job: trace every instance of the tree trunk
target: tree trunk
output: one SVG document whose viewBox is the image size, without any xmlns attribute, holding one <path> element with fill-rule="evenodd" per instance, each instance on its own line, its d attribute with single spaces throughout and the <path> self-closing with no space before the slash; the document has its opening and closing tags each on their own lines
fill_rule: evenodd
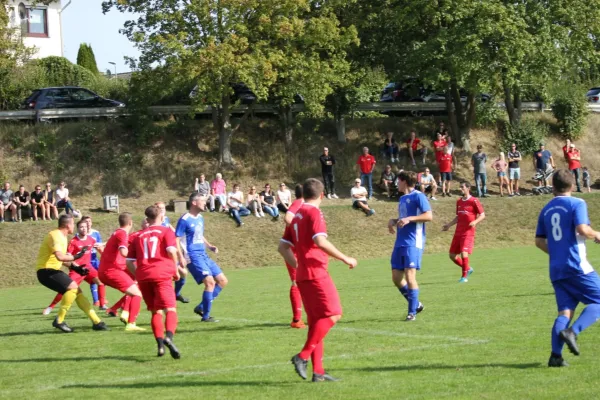
<svg viewBox="0 0 600 400">
<path fill-rule="evenodd" d="M 336 129 L 337 133 L 337 138 L 338 142 L 342 143 L 346 143 L 346 134 L 345 119 L 343 115 L 340 114 L 335 116 Z"/>
<path fill-rule="evenodd" d="M 233 162 L 231 151 L 231 146 L 233 131 L 231 124 L 230 105 L 230 100 L 228 95 L 223 96 L 221 108 L 219 110 L 219 161 L 221 165 L 231 165 Z"/>
<path fill-rule="evenodd" d="M 470 92 L 467 94 L 467 100 L 465 105 L 462 104 L 460 93 L 457 83 L 453 80 L 449 86 L 449 96 L 448 93 L 446 97 L 447 107 L 450 102 L 450 107 L 448 110 L 450 120 L 452 128 L 464 151 L 469 152 L 471 151 L 470 142 L 470 130 L 476 116 L 475 101 L 475 94 Z"/>
<path fill-rule="evenodd" d="M 285 141 L 286 150 L 290 150 L 293 144 L 294 122 L 294 117 L 293 112 L 291 106 L 281 106 L 280 109 L 279 114 L 283 130 Z"/>
<path fill-rule="evenodd" d="M 514 127 L 516 127 L 520 124 L 521 116 L 521 101 L 520 90 L 517 84 L 509 84 L 506 78 L 503 78 L 503 85 L 504 99 L 505 105 L 509 119 L 510 124 Z"/>
</svg>

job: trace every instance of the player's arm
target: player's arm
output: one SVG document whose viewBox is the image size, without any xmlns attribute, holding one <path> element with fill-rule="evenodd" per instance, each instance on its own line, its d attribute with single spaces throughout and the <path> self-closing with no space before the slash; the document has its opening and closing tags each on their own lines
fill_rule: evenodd
<svg viewBox="0 0 600 400">
<path fill-rule="evenodd" d="M 297 263 L 296 258 L 292 250 L 292 244 L 289 242 L 282 239 L 279 244 L 278 249 L 278 251 L 282 256 L 286 263 L 293 268 L 297 268 Z"/>
<path fill-rule="evenodd" d="M 474 227 L 480 222 L 484 219 L 485 219 L 485 214 L 484 212 L 480 214 L 479 213 L 476 219 L 469 224 L 472 227 Z"/>
<path fill-rule="evenodd" d="M 179 257 L 182 257 L 181 251 L 179 247 L 178 240 L 180 238 L 177 238 L 177 246 L 175 247 L 171 246 L 167 247 L 166 251 L 176 267 L 175 268 L 175 280 L 180 280 L 181 276 L 179 272 L 179 268 L 177 268 L 177 261 Z M 180 264 L 183 265 L 185 264 Z"/>
<path fill-rule="evenodd" d="M 179 262 L 179 266 L 180 265 L 184 267 L 186 266 L 186 262 L 183 252 L 181 244 L 181 239 L 180 237 L 176 237 L 177 256 L 179 260 L 180 261 L 175 260 L 175 263 Z"/>
<path fill-rule="evenodd" d="M 313 240 L 318 247 L 330 256 L 339 260 L 347 264 L 352 270 L 357 264 L 357 260 L 353 258 L 348 257 L 341 252 L 329 241 L 325 235 L 318 235 L 313 238 Z"/>
<path fill-rule="evenodd" d="M 218 248 L 207 241 L 205 237 L 203 239 L 205 244 L 208 249 L 212 251 L 216 254 L 219 252 Z"/>
<path fill-rule="evenodd" d="M 535 244 L 537 248 L 538 248 L 547 254 L 548 254 L 548 248 L 547 241 L 545 237 L 536 237 L 535 240 Z"/>
<path fill-rule="evenodd" d="M 411 216 L 403 218 L 398 220 L 397 225 L 398 227 L 402 227 L 409 224 L 410 223 L 429 222 L 433 220 L 433 218 L 432 211 L 427 211 L 415 216 Z"/>
<path fill-rule="evenodd" d="M 600 232 L 593 230 L 590 225 L 586 224 L 581 224 L 576 227 L 576 229 L 577 233 L 581 236 L 585 237 L 586 239 L 595 240 L 596 243 L 600 243 Z"/>
<path fill-rule="evenodd" d="M 286 225 L 290 225 L 295 215 L 294 213 L 287 211 L 284 217 L 284 221 Z"/>
<path fill-rule="evenodd" d="M 445 231 L 450 230 L 448 229 L 456 224 L 457 224 L 458 220 L 458 216 L 455 217 L 455 218 L 443 226 L 442 230 Z"/>
</svg>

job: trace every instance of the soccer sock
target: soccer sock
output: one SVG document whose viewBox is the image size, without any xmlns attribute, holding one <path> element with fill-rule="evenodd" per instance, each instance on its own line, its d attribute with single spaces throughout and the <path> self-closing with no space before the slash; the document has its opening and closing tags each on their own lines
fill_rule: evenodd
<svg viewBox="0 0 600 400">
<path fill-rule="evenodd" d="M 296 322 L 302 320 L 302 301 L 300 292 L 298 286 L 290 286 L 290 297 L 293 315 L 293 321 Z"/>
<path fill-rule="evenodd" d="M 63 296 L 62 294 L 58 293 L 53 300 L 49 306 L 50 308 L 54 308 L 61 300 Z"/>
<path fill-rule="evenodd" d="M 76 295 L 76 302 L 78 306 L 88 317 L 95 325 L 101 322 L 100 318 L 96 314 L 92 306 L 87 299 L 83 294 L 84 293 L 80 293 Z"/>
<path fill-rule="evenodd" d="M 167 336 L 172 337 L 175 333 L 177 327 L 178 321 L 178 316 L 176 312 L 177 311 L 167 311 L 166 314 L 166 325 Z"/>
<path fill-rule="evenodd" d="M 154 336 L 157 340 L 157 343 L 159 338 L 161 341 L 159 344 L 162 344 L 162 339 L 164 338 L 164 330 L 163 319 L 162 314 L 158 313 L 153 313 L 152 316 L 151 321 L 151 325 Z"/>
<path fill-rule="evenodd" d="M 99 301 L 101 306 L 105 306 L 107 304 L 106 293 L 106 286 L 104 285 L 98 285 L 98 289 Z"/>
<path fill-rule="evenodd" d="M 419 297 L 419 289 L 409 289 L 408 292 L 408 314 L 416 315 L 416 311 L 419 303 L 418 295 Z"/>
<path fill-rule="evenodd" d="M 469 259 L 470 258 L 466 257 L 462 259 L 463 264 L 462 267 L 462 277 L 465 278 L 468 276 L 468 273 L 470 269 L 469 263 Z"/>
<path fill-rule="evenodd" d="M 130 308 L 132 297 L 132 296 L 127 295 L 125 296 L 124 297 L 124 301 L 122 306 L 123 312 L 127 312 L 127 315 L 129 315 Z"/>
<path fill-rule="evenodd" d="M 125 302 L 127 295 L 123 296 L 113 305 L 109 307 L 109 310 L 111 310 L 115 312 L 115 313 L 121 308 L 123 308 Z"/>
<path fill-rule="evenodd" d="M 457 265 L 462 268 L 463 266 L 463 259 L 459 256 L 457 256 L 451 260 Z"/>
<path fill-rule="evenodd" d="M 131 299 L 129 313 L 128 319 L 128 323 L 135 323 L 140 311 L 141 307 L 141 303 L 142 299 L 141 296 L 132 296 Z"/>
<path fill-rule="evenodd" d="M 77 289 L 71 289 L 66 291 L 63 295 L 57 317 L 57 323 L 63 323 L 67 313 L 73 303 L 76 299 L 77 295 Z"/>
<path fill-rule="evenodd" d="M 323 367 L 324 341 L 322 341 L 316 345 L 311 355 L 311 359 L 313 367 L 313 373 L 322 375 L 326 372 Z"/>
<path fill-rule="evenodd" d="M 299 354 L 301 359 L 308 360 L 316 347 L 322 341 L 329 331 L 335 324 L 330 318 L 323 318 L 318 320 L 313 324 L 309 324 L 309 330 L 306 342 L 302 350 Z"/>
<path fill-rule="evenodd" d="M 202 305 L 203 315 L 203 319 L 207 319 L 210 317 L 210 313 L 212 305 L 213 297 L 213 292 L 204 291 L 203 294 L 203 299 L 201 305 Z"/>
<path fill-rule="evenodd" d="M 584 330 L 600 319 L 600 304 L 589 304 L 583 311 L 577 320 L 573 323 L 572 328 L 575 334 L 577 335 Z"/>
<path fill-rule="evenodd" d="M 180 297 L 182 289 L 185 284 L 186 280 L 185 278 L 180 278 L 179 280 L 175 282 L 175 295 Z"/>
<path fill-rule="evenodd" d="M 408 302 L 409 299 L 408 294 L 409 288 L 408 290 L 408 285 L 404 285 L 404 286 L 398 288 L 401 294 L 405 297 Z"/>
<path fill-rule="evenodd" d="M 216 284 L 214 289 L 213 292 L 213 301 L 215 300 L 223 289 L 222 287 L 217 284 Z"/>
<path fill-rule="evenodd" d="M 90 286 L 93 303 L 95 303 L 99 301 L 98 285 L 94 283 L 93 282 Z"/>
<path fill-rule="evenodd" d="M 559 336 L 559 332 L 567 328 L 569 323 L 569 318 L 563 315 L 561 315 L 556 318 L 551 333 L 551 337 L 552 353 L 559 356 L 562 354 L 562 350 L 564 342 Z"/>
</svg>

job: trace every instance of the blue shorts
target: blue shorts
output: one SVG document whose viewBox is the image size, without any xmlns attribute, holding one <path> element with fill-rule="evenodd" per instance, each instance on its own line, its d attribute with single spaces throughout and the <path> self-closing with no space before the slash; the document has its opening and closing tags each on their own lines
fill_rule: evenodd
<svg viewBox="0 0 600 400">
<path fill-rule="evenodd" d="M 572 277 L 559 280 L 552 282 L 554 288 L 558 310 L 560 312 L 566 310 L 575 310 L 579 303 L 588 304 L 600 304 L 600 276 L 594 271 L 584 275 L 577 275 Z"/>
<path fill-rule="evenodd" d="M 452 179 L 452 173 L 450 172 L 440 172 L 441 177 L 441 181 L 451 181 Z"/>
<path fill-rule="evenodd" d="M 395 247 L 393 251 L 391 259 L 391 263 L 392 269 L 403 270 L 407 268 L 413 268 L 420 271 L 423 249 L 419 249 L 415 247 Z"/>
<path fill-rule="evenodd" d="M 201 284 L 206 277 L 211 276 L 215 277 L 223 272 L 218 265 L 205 253 L 202 254 L 189 254 L 191 262 L 187 266 L 188 270 L 194 278 L 197 284 Z"/>
<path fill-rule="evenodd" d="M 98 270 L 99 266 L 99 260 L 95 254 L 93 252 L 91 259 L 91 265 L 94 269 Z"/>
<path fill-rule="evenodd" d="M 506 177 L 506 172 L 502 171 L 503 172 L 497 172 L 497 176 L 500 177 Z"/>
</svg>

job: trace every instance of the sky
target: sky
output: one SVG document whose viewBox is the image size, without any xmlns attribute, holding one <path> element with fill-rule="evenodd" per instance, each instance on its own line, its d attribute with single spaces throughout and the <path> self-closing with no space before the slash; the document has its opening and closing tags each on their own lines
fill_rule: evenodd
<svg viewBox="0 0 600 400">
<path fill-rule="evenodd" d="M 80 43 L 89 43 L 93 47 L 99 71 L 105 72 L 109 67 L 114 74 L 115 67 L 108 62 L 116 62 L 117 73 L 130 71 L 124 60 L 125 56 L 137 58 L 139 53 L 130 41 L 123 35 L 119 33 L 125 21 L 129 19 L 127 15 L 113 9 L 105 15 L 102 12 L 102 0 L 72 0 L 71 4 L 64 10 L 62 16 L 63 24 L 64 56 L 75 64 Z M 63 8 L 69 0 L 62 0 Z"/>
</svg>

